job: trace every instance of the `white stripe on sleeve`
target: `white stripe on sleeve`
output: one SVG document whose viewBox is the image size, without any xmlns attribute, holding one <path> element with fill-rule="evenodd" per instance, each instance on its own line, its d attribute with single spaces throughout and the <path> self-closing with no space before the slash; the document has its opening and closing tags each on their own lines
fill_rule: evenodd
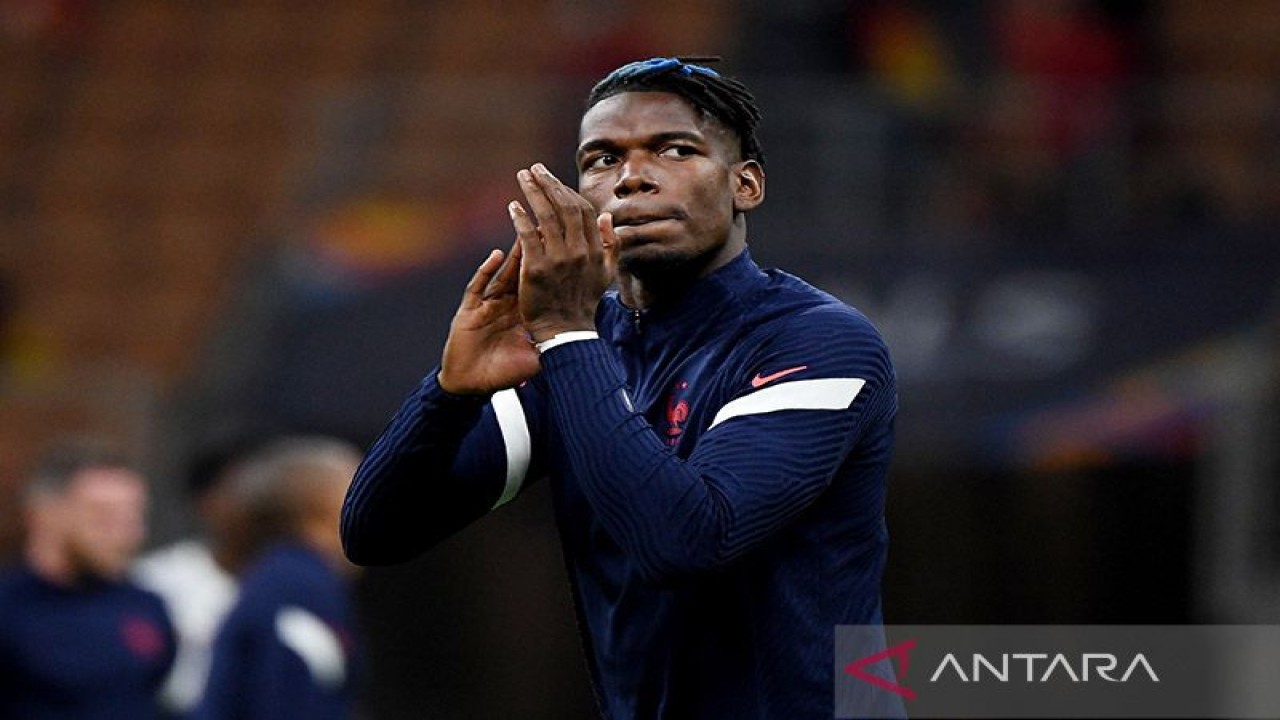
<svg viewBox="0 0 1280 720">
<path fill-rule="evenodd" d="M 330 626 L 310 611 L 296 606 L 284 606 L 276 613 L 274 625 L 277 639 L 300 658 L 307 667 L 315 684 L 327 690 L 337 689 L 345 683 L 347 677 L 346 658 L 339 637 Z"/>
<path fill-rule="evenodd" d="M 491 509 L 496 509 L 513 499 L 522 487 L 531 458 L 531 440 L 528 425 L 518 395 L 514 389 L 505 389 L 494 394 L 490 400 L 503 438 L 506 451 L 506 480 L 503 492 Z"/>
<path fill-rule="evenodd" d="M 719 410 L 708 429 L 735 417 L 795 409 L 814 410 L 839 410 L 848 408 L 865 384 L 865 380 L 857 378 L 826 378 L 822 379 L 800 380 L 780 383 L 730 401 Z"/>
</svg>

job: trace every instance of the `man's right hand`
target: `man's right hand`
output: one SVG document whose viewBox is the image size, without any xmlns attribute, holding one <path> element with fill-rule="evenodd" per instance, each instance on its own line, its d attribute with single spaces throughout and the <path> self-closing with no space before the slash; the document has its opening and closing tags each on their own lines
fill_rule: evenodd
<svg viewBox="0 0 1280 720">
<path fill-rule="evenodd" d="M 536 375 L 540 368 L 539 356 L 521 321 L 518 303 L 518 289 L 521 260 L 520 244 L 518 240 L 507 255 L 495 248 L 480 266 L 466 287 L 461 303 L 452 321 L 437 381 L 444 391 L 460 395 L 490 395 L 500 390 L 514 387 Z"/>
</svg>

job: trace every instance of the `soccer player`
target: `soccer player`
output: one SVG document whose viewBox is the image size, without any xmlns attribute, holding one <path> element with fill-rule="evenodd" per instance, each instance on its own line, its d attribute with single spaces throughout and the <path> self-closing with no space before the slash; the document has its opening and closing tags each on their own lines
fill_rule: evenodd
<svg viewBox="0 0 1280 720">
<path fill-rule="evenodd" d="M 349 720 L 356 710 L 361 654 L 349 580 L 356 568 L 345 559 L 338 536 L 339 515 L 344 495 L 361 455 L 345 441 L 324 437 L 286 437 L 271 442 L 236 463 L 227 480 L 245 512 L 252 546 L 258 548 L 243 574 L 238 598 L 216 635 L 207 686 L 193 716 L 196 720 L 267 719 Z"/>
<path fill-rule="evenodd" d="M 209 671 L 215 633 L 234 603 L 238 589 L 237 574 L 248 560 L 246 514 L 230 479 L 237 461 L 260 443 L 256 440 L 247 438 L 216 444 L 198 454 L 187 477 L 200 523 L 200 533 L 153 550 L 136 560 L 131 572 L 134 581 L 159 595 L 165 602 L 177 634 L 177 656 L 159 697 L 165 709 L 172 717 L 188 717 L 200 700 Z"/>
<path fill-rule="evenodd" d="M 885 489 L 894 436 L 896 385 L 890 357 L 878 332 L 860 312 L 789 274 L 756 266 L 747 247 L 747 214 L 765 198 L 765 174 L 756 132 L 761 113 L 744 85 L 707 67 L 673 58 L 654 58 L 617 68 L 592 88 L 580 123 L 575 192 L 539 163 L 516 174 L 525 201 L 508 206 L 517 240 L 509 253 L 491 252 L 463 293 L 439 367 L 429 371 L 367 453 L 347 495 L 341 524 L 346 552 L 358 564 L 403 562 L 515 496 L 532 479 L 548 477 L 596 699 L 607 718 L 832 718 L 835 625 L 881 623 L 881 578 L 886 556 Z"/>
<path fill-rule="evenodd" d="M 0 717 L 39 720 L 43 718 L 159 718 L 158 691 L 173 661 L 176 640 L 161 598 L 126 581 L 126 573 L 145 536 L 146 481 L 121 453 L 95 440 L 60 440 L 37 461 L 24 486 L 26 532 L 21 564 L 0 575 Z"/>
</svg>

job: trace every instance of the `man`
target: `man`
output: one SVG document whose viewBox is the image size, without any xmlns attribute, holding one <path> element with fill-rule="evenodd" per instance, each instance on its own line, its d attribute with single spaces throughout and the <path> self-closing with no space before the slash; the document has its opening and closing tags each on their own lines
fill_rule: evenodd
<svg viewBox="0 0 1280 720">
<path fill-rule="evenodd" d="M 145 537 L 146 481 L 119 453 L 96 441 L 77 440 L 59 443 L 37 462 L 23 489 L 26 531 L 22 563 L 0 576 L 0 717 L 37 720 L 41 718 L 158 718 L 157 692 L 174 658 L 175 638 L 161 599 L 125 581 L 125 573 Z"/>
<path fill-rule="evenodd" d="M 160 695 L 163 707 L 171 717 L 186 717 L 195 707 L 201 698 L 209 670 L 215 633 L 234 603 L 238 588 L 237 576 L 247 559 L 245 513 L 229 479 L 237 461 L 260 443 L 256 436 L 247 436 L 213 444 L 196 455 L 187 478 L 200 525 L 200 533 L 154 550 L 138 559 L 132 569 L 132 576 L 139 585 L 156 593 L 164 600 L 177 634 L 177 657 Z"/>
<path fill-rule="evenodd" d="M 247 516 L 248 539 L 258 552 L 243 576 L 239 597 L 215 639 L 209 682 L 193 717 L 205 720 L 228 718 L 342 720 L 352 717 L 356 702 L 359 650 L 348 581 L 355 568 L 344 557 L 337 530 L 343 498 L 361 455 L 344 441 L 322 437 L 291 437 L 274 441 L 237 463 L 227 481 Z"/>
<path fill-rule="evenodd" d="M 746 214 L 764 201 L 765 175 L 755 133 L 760 114 L 745 86 L 710 69 L 676 59 L 657 58 L 620 67 L 593 88 L 580 124 L 577 193 L 538 164 L 516 175 L 526 202 L 509 205 L 517 240 L 508 256 L 496 250 L 479 266 L 456 313 L 440 366 L 428 374 L 368 452 L 347 495 L 342 522 L 347 556 L 364 564 L 403 562 L 516 495 L 527 479 L 548 476 L 599 709 L 608 718 L 831 718 L 835 625 L 881 623 L 880 584 L 888 543 L 883 513 L 896 407 L 896 383 L 887 350 L 871 324 L 858 312 L 785 272 L 759 270 L 746 248 Z M 618 288 L 600 298 L 611 279 Z"/>
</svg>

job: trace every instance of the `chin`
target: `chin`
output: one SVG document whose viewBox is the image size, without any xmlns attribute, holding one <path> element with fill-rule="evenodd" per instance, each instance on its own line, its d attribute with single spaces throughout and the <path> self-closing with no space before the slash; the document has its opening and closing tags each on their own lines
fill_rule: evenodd
<svg viewBox="0 0 1280 720">
<path fill-rule="evenodd" d="M 663 281 L 697 277 L 705 267 L 710 257 L 655 244 L 649 243 L 621 252 L 618 259 L 618 270 L 646 282 Z"/>
<path fill-rule="evenodd" d="M 113 554 L 83 555 L 73 561 L 79 575 L 95 577 L 103 580 L 114 581 L 124 578 L 128 573 L 133 554 Z"/>
</svg>

